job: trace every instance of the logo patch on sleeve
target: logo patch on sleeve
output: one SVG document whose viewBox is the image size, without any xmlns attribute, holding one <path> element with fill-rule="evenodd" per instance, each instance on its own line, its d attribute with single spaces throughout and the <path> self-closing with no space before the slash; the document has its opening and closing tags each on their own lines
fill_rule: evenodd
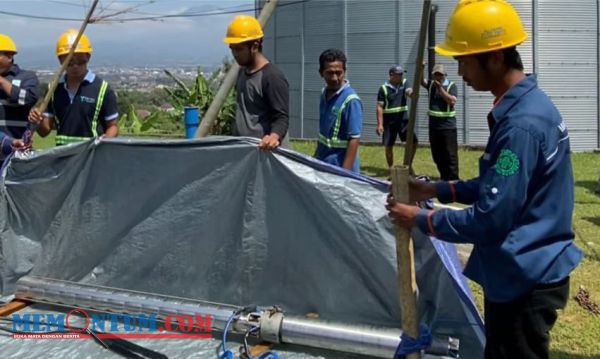
<svg viewBox="0 0 600 359">
<path fill-rule="evenodd" d="M 504 176 L 509 176 L 513 175 L 518 172 L 520 167 L 520 163 L 519 159 L 515 153 L 509 149 L 502 149 L 495 165 L 497 173 Z"/>
</svg>

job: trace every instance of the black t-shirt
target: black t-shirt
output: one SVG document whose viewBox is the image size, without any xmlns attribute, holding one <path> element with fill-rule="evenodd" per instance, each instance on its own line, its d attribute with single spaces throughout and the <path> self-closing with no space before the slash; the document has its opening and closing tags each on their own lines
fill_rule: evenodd
<svg viewBox="0 0 600 359">
<path fill-rule="evenodd" d="M 118 114 L 118 110 L 116 96 L 112 89 L 108 86 L 103 97 L 94 134 L 92 124 L 96 109 L 103 80 L 89 71 L 76 93 L 72 99 L 66 87 L 66 80 L 58 84 L 54 93 L 53 98 L 48 108 L 47 115 L 54 118 L 55 127 L 58 135 L 74 136 L 79 137 L 92 137 L 104 134 L 107 121 L 117 120 Z"/>
<path fill-rule="evenodd" d="M 289 124 L 289 85 L 285 76 L 275 65 L 268 63 L 256 72 L 248 74 L 244 68 L 240 70 L 236 86 L 236 98 L 237 102 L 236 121 L 234 128 L 234 135 L 260 138 L 273 132 L 279 135 L 283 146 L 285 147 L 284 139 L 287 143 L 287 135 Z"/>
</svg>

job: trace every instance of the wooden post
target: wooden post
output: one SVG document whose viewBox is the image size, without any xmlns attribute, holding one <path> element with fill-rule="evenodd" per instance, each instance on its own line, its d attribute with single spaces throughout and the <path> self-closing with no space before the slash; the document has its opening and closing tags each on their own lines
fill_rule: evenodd
<svg viewBox="0 0 600 359">
<path fill-rule="evenodd" d="M 419 323 L 416 294 L 417 288 L 414 261 L 414 255 L 413 244 L 410 231 L 397 225 L 395 231 L 398 274 L 398 282 L 402 329 L 405 333 L 414 338 L 417 338 L 419 334 Z M 409 189 L 408 185 L 409 175 L 409 168 L 406 166 L 394 166 L 391 171 L 392 181 L 392 193 L 396 201 L 403 203 L 409 203 Z M 420 353 L 415 353 L 408 356 L 408 359 L 417 359 L 421 358 Z"/>
<path fill-rule="evenodd" d="M 5 305 L 0 306 L 0 317 L 5 316 L 7 316 L 24 308 L 30 305 L 30 302 L 18 299 L 15 299 L 10 302 L 5 304 Z"/>
<path fill-rule="evenodd" d="M 431 0 L 424 0 L 422 14 L 417 53 L 415 61 L 415 68 L 414 79 L 412 84 L 413 96 L 411 99 L 411 105 L 409 111 L 409 119 L 407 127 L 407 133 L 406 148 L 404 156 L 404 165 L 409 167 L 412 174 L 412 161 L 416 149 L 413 139 L 416 120 L 419 96 L 421 85 L 421 80 L 423 77 L 423 70 L 422 63 L 423 63 L 426 38 L 428 29 L 429 18 L 431 10 Z"/>
<path fill-rule="evenodd" d="M 408 335 L 414 338 L 419 337 L 419 322 L 417 302 L 417 291 L 413 243 L 410 230 L 397 226 L 395 230 L 398 273 L 398 283 L 402 330 Z M 417 54 L 415 61 L 415 71 L 413 85 L 413 97 L 411 101 L 407 131 L 407 140 L 403 166 L 394 166 L 391 171 L 392 185 L 392 193 L 396 201 L 409 205 L 409 177 L 412 172 L 412 160 L 416 149 L 413 139 L 416 120 L 418 97 L 421 85 L 423 56 L 431 6 L 431 0 L 424 0 Z M 407 355 L 408 359 L 421 359 L 421 353 L 414 353 Z"/>
</svg>

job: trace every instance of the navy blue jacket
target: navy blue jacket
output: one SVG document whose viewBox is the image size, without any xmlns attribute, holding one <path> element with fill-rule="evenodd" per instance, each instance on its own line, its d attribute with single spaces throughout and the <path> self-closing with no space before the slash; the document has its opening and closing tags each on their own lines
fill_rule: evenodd
<svg viewBox="0 0 600 359">
<path fill-rule="evenodd" d="M 535 76 L 528 76 L 509 90 L 488 116 L 491 132 L 485 151 L 479 162 L 479 177 L 469 181 L 449 182 L 439 182 L 436 186 L 439 200 L 445 204 L 454 201 L 474 206 L 463 210 L 420 211 L 417 220 L 420 230 L 446 241 L 460 243 L 473 243 L 474 247 L 465 270 L 465 275 L 482 285 L 486 298 L 494 302 L 509 302 L 530 291 L 536 284 L 554 283 L 566 278 L 581 260 L 582 252 L 573 244 L 572 218 L 574 203 L 574 188 L 568 131 L 560 114 L 550 99 L 538 86 Z"/>
<path fill-rule="evenodd" d="M 37 76 L 34 72 L 20 69 L 18 65 L 14 64 L 7 73 L 2 76 L 13 84 L 9 95 L 0 89 L 0 130 L 10 136 L 16 138 L 21 138 L 26 129 L 28 122 L 28 116 L 30 109 L 34 106 L 38 99 L 39 95 L 39 84 Z"/>
</svg>

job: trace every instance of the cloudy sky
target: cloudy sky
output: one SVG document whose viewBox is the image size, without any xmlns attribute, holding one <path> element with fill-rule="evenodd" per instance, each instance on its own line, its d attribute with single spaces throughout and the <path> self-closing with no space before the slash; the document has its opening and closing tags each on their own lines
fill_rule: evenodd
<svg viewBox="0 0 600 359">
<path fill-rule="evenodd" d="M 222 41 L 228 22 L 238 13 L 254 14 L 254 0 L 100 0 L 95 15 L 106 18 L 101 23 L 89 25 L 86 32 L 93 44 L 93 63 L 107 65 L 139 65 L 190 64 L 211 65 L 219 62 L 230 53 L 227 47 Z M 0 32 L 11 36 L 17 45 L 19 52 L 16 58 L 17 62 L 23 66 L 43 67 L 56 65 L 56 59 L 54 55 L 56 40 L 63 31 L 69 28 L 78 28 L 92 2 L 91 0 L 0 0 Z M 134 19 L 151 18 L 146 20 L 132 21 Z"/>
</svg>

